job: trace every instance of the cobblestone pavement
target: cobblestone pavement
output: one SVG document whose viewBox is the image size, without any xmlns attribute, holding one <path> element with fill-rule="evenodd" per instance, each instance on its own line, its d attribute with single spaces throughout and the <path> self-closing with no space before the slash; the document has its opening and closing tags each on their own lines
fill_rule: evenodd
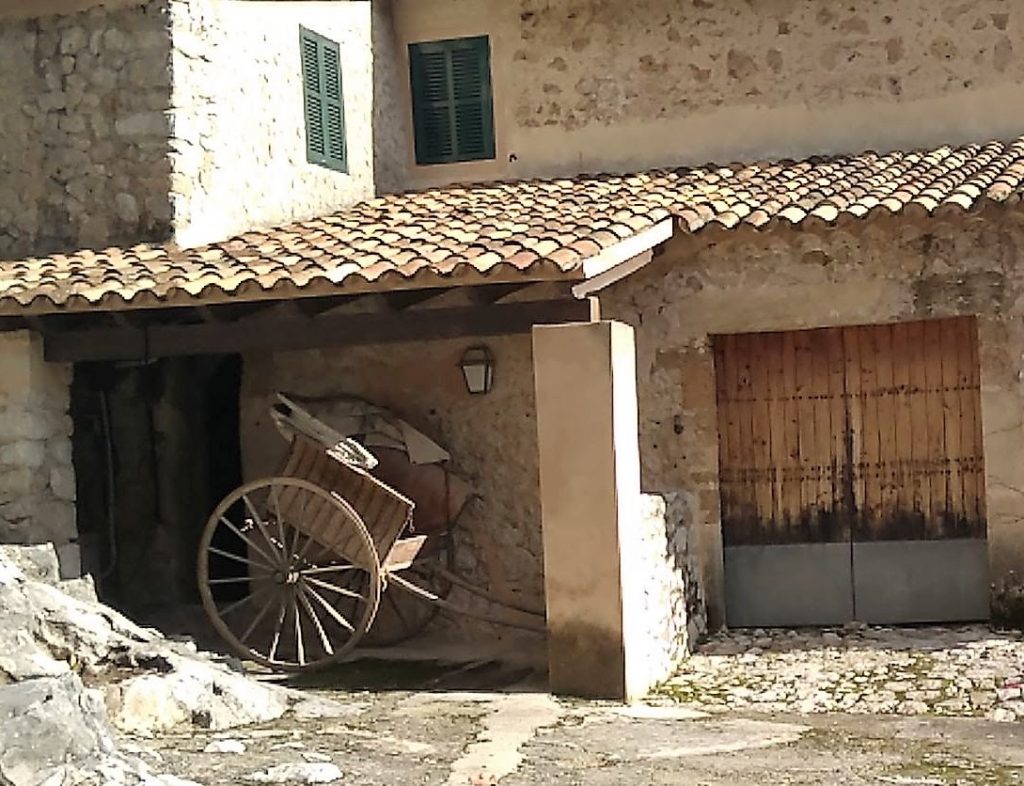
<svg viewBox="0 0 1024 786">
<path fill-rule="evenodd" d="M 538 692 L 412 693 L 404 692 L 336 692 L 329 695 L 348 709 L 330 717 L 285 718 L 259 727 L 214 733 L 200 732 L 144 741 L 162 769 L 207 786 L 245 786 L 251 783 L 330 783 L 343 786 L 639 786 L 653 785 L 710 786 L 1016 786 L 1024 783 L 1024 724 L 991 722 L 986 719 L 852 715 L 767 716 L 739 711 L 708 716 L 675 706 L 621 707 L 602 702 L 560 701 Z"/>
<path fill-rule="evenodd" d="M 1005 722 L 1024 719 L 1024 642 L 1020 632 L 996 632 L 982 626 L 895 628 L 876 627 L 852 630 L 759 630 L 718 634 L 700 647 L 676 675 L 658 690 L 660 697 L 712 712 L 741 709 L 780 713 L 829 713 L 970 716 Z"/>
<path fill-rule="evenodd" d="M 1024 723 L 1008 722 L 1024 702 L 1014 680 L 1024 669 L 1022 637 L 977 627 L 890 630 L 749 632 L 715 637 L 689 662 L 679 676 L 645 704 L 625 707 L 614 703 L 553 698 L 545 692 L 543 676 L 522 668 L 449 666 L 384 663 L 353 665 L 302 685 L 311 697 L 330 699 L 325 709 L 237 730 L 189 733 L 139 741 L 162 769 L 207 786 L 241 786 L 258 782 L 333 783 L 342 786 L 641 786 L 1024 786 Z"/>
</svg>

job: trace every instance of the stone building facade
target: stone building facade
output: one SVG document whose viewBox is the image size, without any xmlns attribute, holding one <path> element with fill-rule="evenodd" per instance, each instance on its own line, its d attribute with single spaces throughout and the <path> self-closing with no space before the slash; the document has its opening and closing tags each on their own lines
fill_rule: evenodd
<svg viewBox="0 0 1024 786">
<path fill-rule="evenodd" d="M 637 331 L 641 452 L 645 491 L 683 493 L 692 504 L 691 527 L 713 626 L 724 620 L 719 473 L 719 428 L 716 403 L 715 366 L 710 337 L 719 334 L 790 330 L 837 325 L 865 325 L 978 314 L 989 559 L 995 607 L 1002 608 L 1001 597 L 1018 598 L 1024 543 L 1019 524 L 1024 456 L 1020 437 L 1022 401 L 1021 269 L 1018 263 L 1024 225 L 1013 208 L 994 208 L 973 218 L 880 217 L 835 228 L 823 223 L 798 230 L 781 227 L 764 232 L 747 229 L 677 237 L 649 267 L 614 286 L 601 297 L 605 315 L 634 325 Z M 1010 617 L 1020 615 L 1020 608 L 1007 610 Z"/>
<path fill-rule="evenodd" d="M 328 215 L 385 192 L 489 180 L 680 166 L 707 161 L 925 146 L 1018 135 L 1024 127 L 1019 49 L 1024 16 L 1008 0 L 971 0 L 939 9 L 926 1 L 868 0 L 841 8 L 826 0 L 759 3 L 589 0 L 321 0 L 317 2 L 228 0 L 48 0 L 42 5 L 17 1 L 0 13 L 0 135 L 0 260 L 145 242 L 188 248 L 246 234 L 252 230 Z M 702 632 L 705 601 L 712 628 L 724 621 L 720 494 L 712 335 L 868 324 L 957 315 L 979 315 L 990 559 L 997 599 L 1013 595 L 1024 552 L 1019 534 L 1021 371 L 1019 220 L 1009 207 L 938 218 L 906 211 L 848 222 L 675 232 L 648 266 L 600 293 L 604 315 L 636 327 L 642 483 L 646 497 L 641 518 L 650 607 L 672 609 L 648 637 L 662 641 L 651 662 L 671 662 Z M 496 388 L 489 396 L 469 397 L 456 367 L 467 340 L 399 341 L 354 348 L 243 354 L 239 409 L 243 474 L 251 478 L 273 472 L 284 449 L 265 412 L 276 389 L 304 396 L 358 395 L 388 407 L 446 447 L 477 493 L 461 521 L 464 571 L 499 595 L 536 607 L 545 595 L 533 357 L 530 340 L 521 335 L 488 340 L 497 358 Z M 0 464 L 9 468 L 0 497 L 0 539 L 75 539 L 65 366 L 43 364 L 37 338 L 11 333 L 0 355 L 21 380 L 0 404 Z M 425 166 L 415 164 L 408 44 L 488 35 L 496 137 L 494 159 Z M 306 161 L 298 35 L 302 24 L 340 43 L 349 172 L 329 172 Z M 410 236 L 395 232 L 395 259 L 453 274 L 444 243 L 413 254 L 421 213 L 408 215 Z M 551 201 L 542 228 L 552 249 L 567 235 L 561 203 Z M 475 244 L 464 223 L 468 208 L 438 234 Z M 252 296 L 219 280 L 218 305 Z M 366 279 L 364 290 L 411 285 L 405 278 Z M 567 205 L 575 214 L 602 186 Z M 339 291 L 350 270 L 333 270 Z M 527 282 L 535 269 L 523 264 L 516 272 Z M 214 261 L 197 275 L 217 279 Z M 492 245 L 526 230 L 516 225 Z"/>
<path fill-rule="evenodd" d="M 172 79 L 171 191 L 177 242 L 187 246 L 216 241 L 260 227 L 319 216 L 375 194 L 373 137 L 374 87 L 370 2 L 315 3 L 291 2 L 253 3 L 173 0 L 169 5 Z M 348 171 L 344 174 L 307 163 L 298 28 L 301 24 L 338 43 L 343 55 L 343 82 Z"/>
<path fill-rule="evenodd" d="M 505 2 L 501 0 L 393 0 L 395 34 L 402 57 L 407 43 L 488 33 L 491 43 L 497 154 L 494 161 L 416 168 L 410 145 L 405 148 L 405 185 L 422 186 L 465 180 L 564 175 L 581 172 L 636 171 L 654 167 L 933 145 L 1015 136 L 1023 125 L 1018 51 L 1024 18 L 1014 4 L 1000 0 L 976 0 L 936 7 L 934 3 L 873 0 L 838 6 L 825 0 L 742 4 L 721 0 L 695 3 L 657 0 L 621 4 L 614 0 Z M 408 66 L 398 59 L 400 74 Z"/>
<path fill-rule="evenodd" d="M 0 125 L 0 256 L 7 258 L 146 241 L 173 241 L 187 246 L 222 239 L 251 229 L 315 216 L 373 195 L 373 87 L 370 1 L 331 3 L 274 2 L 253 4 L 228 0 L 141 0 L 134 2 L 67 4 L 68 13 L 37 14 L 30 8 L 0 16 L 1 99 L 9 109 Z M 348 174 L 328 171 L 306 162 L 298 26 L 302 23 L 337 41 L 346 53 L 343 77 L 349 162 Z"/>
</svg>

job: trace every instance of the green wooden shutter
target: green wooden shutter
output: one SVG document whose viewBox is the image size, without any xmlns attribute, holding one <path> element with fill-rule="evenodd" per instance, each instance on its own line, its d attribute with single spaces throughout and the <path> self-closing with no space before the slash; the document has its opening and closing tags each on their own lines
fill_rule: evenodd
<svg viewBox="0 0 1024 786">
<path fill-rule="evenodd" d="M 338 44 L 304 28 L 300 28 L 300 39 L 303 75 L 307 149 L 307 160 L 343 172 L 348 172 L 345 133 L 343 87 L 339 48 Z"/>
<path fill-rule="evenodd" d="M 491 89 L 489 40 L 486 36 L 471 38 L 413 44 L 409 45 L 409 52 L 417 162 L 421 164 L 434 164 L 495 158 L 492 93 Z"/>
</svg>

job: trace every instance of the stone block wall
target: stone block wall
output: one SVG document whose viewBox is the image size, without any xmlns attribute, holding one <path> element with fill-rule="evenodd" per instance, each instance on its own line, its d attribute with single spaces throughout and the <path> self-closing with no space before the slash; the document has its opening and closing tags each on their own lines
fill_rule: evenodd
<svg viewBox="0 0 1024 786">
<path fill-rule="evenodd" d="M 173 36 L 174 111 L 171 147 L 175 225 L 178 242 L 185 246 L 220 240 L 249 230 L 322 215 L 373 195 L 373 106 L 374 92 L 370 2 L 239 2 L 235 0 L 171 0 L 169 5 Z M 307 162 L 299 34 L 300 24 L 340 44 L 349 174 L 341 173 Z"/>
<path fill-rule="evenodd" d="M 872 0 L 843 4 L 822 0 L 757 2 L 649 0 L 625 3 L 613 0 L 394 0 L 399 42 L 488 34 L 491 38 L 497 156 L 494 161 L 417 168 L 409 155 L 406 175 L 410 184 L 425 185 L 454 180 L 561 174 L 584 171 L 631 171 L 650 167 L 907 146 L 924 146 L 1018 135 L 1024 127 L 1024 61 L 1020 56 L 1024 8 L 1004 0 L 937 3 L 926 0 Z"/>
<path fill-rule="evenodd" d="M 0 20 L 0 165 L 0 257 L 50 253 L 56 250 L 165 239 L 170 232 L 168 137 L 170 100 L 170 47 L 166 4 L 160 0 L 31 19 Z"/>
<path fill-rule="evenodd" d="M 71 366 L 47 363 L 43 359 L 41 338 L 24 331 L 0 334 L 0 542 L 20 544 L 54 543 L 58 548 L 76 540 L 75 505 L 75 480 L 71 454 L 72 423 L 68 413 Z"/>
<path fill-rule="evenodd" d="M 458 572 L 500 597 L 528 608 L 544 608 L 544 591 L 532 354 L 529 335 L 486 339 L 496 358 L 494 390 L 487 395 L 469 395 L 457 364 L 471 340 L 445 340 L 244 356 L 241 399 L 241 433 L 243 473 L 246 480 L 276 474 L 287 447 L 270 420 L 268 409 L 277 390 L 302 397 L 358 396 L 388 408 L 451 452 L 453 473 L 469 481 L 474 495 L 458 520 L 455 538 Z M 468 634 L 480 632 L 480 626 L 468 620 L 458 620 L 458 629 Z"/>
</svg>

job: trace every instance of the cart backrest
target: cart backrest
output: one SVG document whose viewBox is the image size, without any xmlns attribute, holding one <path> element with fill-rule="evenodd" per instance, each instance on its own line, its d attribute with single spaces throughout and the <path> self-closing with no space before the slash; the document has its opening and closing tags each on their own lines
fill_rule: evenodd
<svg viewBox="0 0 1024 786">
<path fill-rule="evenodd" d="M 367 472 L 344 463 L 330 456 L 322 444 L 296 431 L 281 475 L 307 480 L 336 495 L 348 503 L 362 519 L 369 533 L 381 563 L 386 559 L 392 547 L 412 518 L 415 503 Z M 345 518 L 327 510 L 295 510 L 290 501 L 282 499 L 283 514 L 288 522 L 316 541 L 353 560 L 360 558 L 352 543 L 354 529 L 345 526 Z"/>
</svg>

